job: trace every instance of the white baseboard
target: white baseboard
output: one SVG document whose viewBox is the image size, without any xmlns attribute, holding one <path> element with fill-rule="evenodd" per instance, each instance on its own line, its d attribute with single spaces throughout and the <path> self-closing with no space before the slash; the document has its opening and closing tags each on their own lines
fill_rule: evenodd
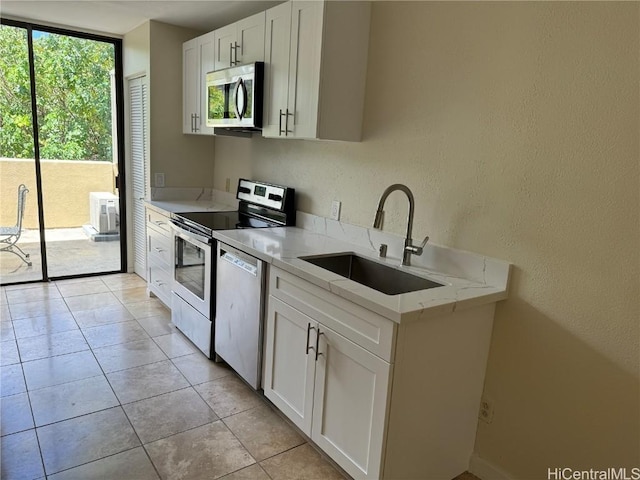
<svg viewBox="0 0 640 480">
<path fill-rule="evenodd" d="M 477 453 L 473 453 L 470 459 L 469 468 L 470 472 L 482 480 L 512 480 L 512 477 L 486 460 L 480 457 Z"/>
</svg>

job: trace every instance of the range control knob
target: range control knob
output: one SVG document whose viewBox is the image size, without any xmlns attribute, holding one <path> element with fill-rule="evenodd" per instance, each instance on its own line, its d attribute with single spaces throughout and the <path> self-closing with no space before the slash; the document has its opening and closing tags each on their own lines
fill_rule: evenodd
<svg viewBox="0 0 640 480">
<path fill-rule="evenodd" d="M 278 202 L 282 200 L 282 196 L 277 194 L 269 193 L 268 198 L 269 200 L 278 201 Z"/>
</svg>

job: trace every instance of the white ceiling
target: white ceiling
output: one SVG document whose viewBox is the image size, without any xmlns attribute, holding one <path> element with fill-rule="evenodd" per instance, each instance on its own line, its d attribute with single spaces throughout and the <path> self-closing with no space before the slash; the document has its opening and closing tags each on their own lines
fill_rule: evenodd
<svg viewBox="0 0 640 480">
<path fill-rule="evenodd" d="M 81 30 L 114 35 L 123 35 L 147 20 L 154 20 L 204 31 L 210 31 L 250 15 L 268 9 L 284 0 L 169 0 L 159 1 L 153 0 L 139 1 L 135 0 L 115 1 L 91 0 L 71 1 L 43 0 L 1 0 L 0 5 L 0 15 L 3 17 L 30 21 L 47 25 L 71 27 Z"/>
</svg>

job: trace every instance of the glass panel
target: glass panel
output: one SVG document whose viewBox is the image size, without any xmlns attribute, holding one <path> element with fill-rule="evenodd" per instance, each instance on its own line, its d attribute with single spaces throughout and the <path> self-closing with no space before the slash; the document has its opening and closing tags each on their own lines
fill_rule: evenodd
<svg viewBox="0 0 640 480">
<path fill-rule="evenodd" d="M 225 118 L 225 89 L 226 85 L 218 85 L 214 86 L 208 86 L 208 119 L 220 119 Z"/>
<path fill-rule="evenodd" d="M 175 272 L 175 280 L 204 301 L 205 279 L 205 268 L 206 252 L 201 248 L 179 237 L 176 237 Z"/>
<path fill-rule="evenodd" d="M 253 114 L 252 110 L 253 104 L 253 80 L 249 79 L 245 81 L 245 89 L 247 96 L 247 102 L 246 109 L 243 116 L 245 119 L 249 119 L 253 118 Z"/>
<path fill-rule="evenodd" d="M 117 173 L 117 152 L 115 139 L 116 123 L 114 92 L 115 49 L 114 44 L 39 31 L 33 31 L 33 37 L 37 108 L 39 134 L 45 232 L 49 277 L 120 271 L 120 222 L 118 192 L 115 187 L 115 177 Z"/>
<path fill-rule="evenodd" d="M 23 28 L 0 25 L 0 87 L 2 99 L 0 106 L 0 284 L 42 280 L 42 262 L 40 246 L 39 220 L 32 118 L 27 30 Z"/>
</svg>

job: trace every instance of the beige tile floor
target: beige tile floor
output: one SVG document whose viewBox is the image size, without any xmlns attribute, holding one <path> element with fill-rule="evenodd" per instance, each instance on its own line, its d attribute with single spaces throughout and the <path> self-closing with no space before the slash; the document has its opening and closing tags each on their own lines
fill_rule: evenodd
<svg viewBox="0 0 640 480">
<path fill-rule="evenodd" d="M 273 410 L 263 397 L 249 389 L 227 366 L 209 361 L 171 325 L 169 312 L 155 299 L 147 297 L 144 281 L 134 275 L 121 274 L 40 284 L 7 286 L 0 289 L 0 372 L 1 479 L 107 480 L 188 479 L 264 480 L 344 479 L 343 475 Z M 461 480 L 478 480 L 471 476 L 461 476 Z"/>
<path fill-rule="evenodd" d="M 136 479 L 299 479 L 340 479 L 345 478 L 276 413 L 261 396 L 252 391 L 226 366 L 208 361 L 170 322 L 170 314 L 156 299 L 147 297 L 144 281 L 134 275 L 121 274 L 40 284 L 8 286 L 0 289 L 1 341 L 0 347 L 1 479 Z"/>
</svg>

